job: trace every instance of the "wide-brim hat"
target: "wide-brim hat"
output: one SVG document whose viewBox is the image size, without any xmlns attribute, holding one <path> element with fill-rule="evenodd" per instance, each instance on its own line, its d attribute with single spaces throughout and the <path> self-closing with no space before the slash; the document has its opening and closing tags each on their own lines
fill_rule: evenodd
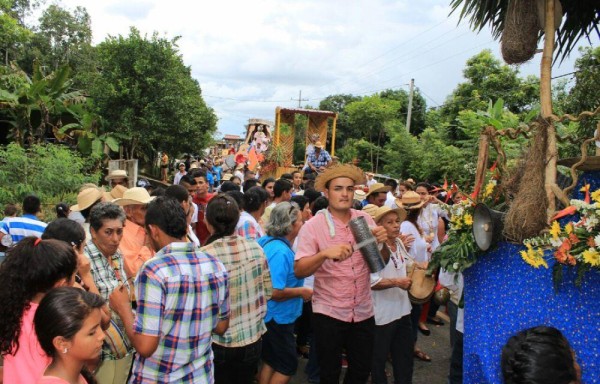
<svg viewBox="0 0 600 384">
<path fill-rule="evenodd" d="M 376 212 L 379 207 L 377 205 L 373 204 L 368 204 L 363 207 L 362 211 L 368 214 L 373 218 Z"/>
<path fill-rule="evenodd" d="M 322 192 L 326 189 L 325 186 L 328 182 L 336 178 L 344 177 L 352 179 L 356 184 L 361 184 L 365 183 L 365 176 L 363 171 L 359 168 L 351 164 L 336 164 L 325 169 L 325 171 L 320 174 L 316 177 L 315 184 L 315 189 L 320 192 Z"/>
<path fill-rule="evenodd" d="M 375 193 L 386 192 L 386 193 L 390 191 L 392 187 L 388 186 L 383 185 L 385 184 L 379 183 L 374 183 L 369 187 L 369 191 L 366 195 L 367 199 L 371 194 Z"/>
<path fill-rule="evenodd" d="M 411 209 L 416 209 L 421 208 L 424 204 L 419 194 L 413 191 L 408 191 L 403 193 L 401 199 L 396 199 L 395 201 L 397 205 L 401 208 L 410 210 Z"/>
<path fill-rule="evenodd" d="M 366 194 L 362 189 L 358 189 L 354 191 L 354 199 L 361 201 L 365 200 Z"/>
<path fill-rule="evenodd" d="M 119 198 L 122 198 L 124 193 L 128 188 L 122 185 L 117 185 L 109 192 L 103 192 L 104 198 L 107 201 L 112 201 Z"/>
<path fill-rule="evenodd" d="M 120 206 L 135 205 L 140 205 L 147 204 L 155 199 L 155 196 L 151 196 L 145 188 L 139 187 L 135 187 L 125 191 L 122 198 L 117 199 L 112 202 Z"/>
<path fill-rule="evenodd" d="M 319 148 L 321 148 L 322 150 L 323 146 L 323 145 L 321 141 L 317 141 L 314 143 L 314 147 Z"/>
<path fill-rule="evenodd" d="M 117 169 L 109 172 L 109 173 L 105 178 L 106 181 L 109 181 L 113 179 L 128 178 L 127 172 L 125 170 Z"/>
<path fill-rule="evenodd" d="M 103 197 L 103 190 L 97 187 L 92 187 L 81 190 L 77 197 L 77 204 L 70 207 L 71 211 L 82 211 L 88 208 Z"/>
<path fill-rule="evenodd" d="M 395 212 L 398 216 L 400 222 L 404 221 L 406 219 L 407 213 L 403 208 L 398 208 L 394 209 L 389 207 L 390 206 L 383 205 L 385 206 L 377 207 L 377 208 L 372 216 L 375 222 L 377 223 L 386 215 L 391 212 Z"/>
</svg>

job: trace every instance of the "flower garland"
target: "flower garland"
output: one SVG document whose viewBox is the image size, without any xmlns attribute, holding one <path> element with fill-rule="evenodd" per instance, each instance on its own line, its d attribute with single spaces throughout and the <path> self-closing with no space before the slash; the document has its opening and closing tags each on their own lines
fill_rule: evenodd
<svg viewBox="0 0 600 384">
<path fill-rule="evenodd" d="M 600 270 L 600 188 L 590 195 L 595 202 L 590 202 L 589 195 L 589 185 L 581 189 L 586 192 L 586 198 L 582 200 L 574 199 L 570 201 L 571 206 L 562 211 L 566 214 L 579 213 L 580 219 L 576 222 L 569 222 L 562 227 L 557 218 L 565 215 L 558 214 L 552 223 L 548 233 L 523 241 L 526 249 L 520 252 L 522 259 L 528 264 L 535 268 L 543 267 L 548 268 L 547 259 L 555 258 L 556 262 L 553 267 L 553 278 L 556 287 L 562 280 L 562 274 L 563 266 L 577 268 L 577 277 L 575 281 L 576 286 L 580 285 L 585 274 L 592 269 Z M 549 256 L 543 251 L 548 249 L 553 250 Z"/>
</svg>

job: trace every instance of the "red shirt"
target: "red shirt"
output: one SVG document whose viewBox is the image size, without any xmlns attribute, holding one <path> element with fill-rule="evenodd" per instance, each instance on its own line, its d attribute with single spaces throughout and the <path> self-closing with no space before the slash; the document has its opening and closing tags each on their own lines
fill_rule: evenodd
<svg viewBox="0 0 600 384">
<path fill-rule="evenodd" d="M 355 250 L 349 259 L 341 261 L 326 260 L 314 274 L 315 279 L 312 303 L 313 312 L 323 314 L 345 322 L 359 322 L 374 316 L 370 284 L 370 271 L 359 250 Z M 314 255 L 332 246 L 340 244 L 349 244 L 353 247 L 356 243 L 348 225 L 322 210 L 303 225 L 297 239 L 298 248 L 295 256 L 295 260 Z M 351 218 L 364 215 L 370 227 L 376 225 L 369 214 L 351 209 Z M 332 220 L 328 225 L 327 214 Z"/>
<path fill-rule="evenodd" d="M 215 194 L 207 193 L 204 197 L 199 197 L 194 194 L 193 201 L 198 207 L 198 220 L 196 226 L 196 234 L 199 240 L 201 245 L 204 246 L 210 234 L 206 225 L 204 221 L 205 215 L 206 207 L 209 201 L 213 198 Z"/>
</svg>

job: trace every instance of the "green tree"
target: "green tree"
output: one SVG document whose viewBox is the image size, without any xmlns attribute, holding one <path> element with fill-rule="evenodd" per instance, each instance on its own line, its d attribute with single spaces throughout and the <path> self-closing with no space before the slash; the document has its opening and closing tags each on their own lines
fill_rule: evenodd
<svg viewBox="0 0 600 384">
<path fill-rule="evenodd" d="M 33 69 L 33 75 L 30 77 L 16 66 L 2 78 L 2 83 L 12 85 L 7 88 L 0 88 L 0 115 L 11 127 L 8 137 L 12 138 L 16 143 L 22 146 L 41 142 L 55 130 L 61 127 L 63 115 L 70 115 L 67 106 L 82 102 L 86 99 L 80 91 L 71 89 L 71 83 L 69 79 L 70 67 L 64 66 L 48 75 L 44 74 L 37 61 Z"/>
<path fill-rule="evenodd" d="M 338 113 L 335 148 L 343 148 L 347 143 L 347 139 L 354 137 L 350 131 L 350 126 L 348 120 L 348 116 L 344 108 L 349 104 L 356 101 L 360 101 L 362 97 L 345 94 L 338 94 L 336 95 L 332 95 L 327 97 L 320 102 L 318 109 L 323 110 L 330 111 Z"/>
<path fill-rule="evenodd" d="M 397 114 L 400 107 L 400 101 L 389 99 L 384 99 L 377 95 L 364 97 L 362 100 L 351 103 L 346 106 L 345 111 L 348 115 L 348 130 L 352 138 L 368 138 L 368 142 L 376 145 L 372 148 L 382 148 L 389 140 L 389 134 L 386 128 L 394 126 L 393 123 L 397 118 Z M 379 168 L 380 152 L 372 150 L 369 156 L 373 171 L 377 172 Z"/>
<path fill-rule="evenodd" d="M 426 124 L 426 102 L 420 93 L 418 89 L 415 89 L 413 93 L 413 101 L 411 117 L 411 123 L 410 130 L 412 134 L 417 135 L 424 131 Z M 397 90 L 388 89 L 379 93 L 379 96 L 383 99 L 395 100 L 400 102 L 400 107 L 397 113 L 397 118 L 401 121 L 405 122 L 408 114 L 409 93 L 403 89 Z"/>
<path fill-rule="evenodd" d="M 466 81 L 458 85 L 442 107 L 441 112 L 447 122 L 453 123 L 461 110 L 469 109 L 474 111 L 486 109 L 490 100 L 504 99 L 506 108 L 512 112 L 517 114 L 529 111 L 539 100 L 539 80 L 534 76 L 529 76 L 525 79 L 518 77 L 518 70 L 502 64 L 499 60 L 494 57 L 490 50 L 484 50 L 469 59 L 463 72 Z"/>
<path fill-rule="evenodd" d="M 132 28 L 128 36 L 110 37 L 105 41 L 98 45 L 98 59 L 101 70 L 90 89 L 90 94 L 96 104 L 98 113 L 105 119 L 107 132 L 116 132 L 125 134 L 129 139 L 124 145 L 125 156 L 152 159 L 157 151 L 165 151 L 169 153 L 198 152 L 210 144 L 217 120 L 213 110 L 204 103 L 198 82 L 192 78 L 190 68 L 185 66 L 176 46 L 177 39 L 170 40 L 160 37 L 155 33 L 151 37 L 141 36 L 138 30 Z"/>
<path fill-rule="evenodd" d="M 581 56 L 575 61 L 575 79 L 576 83 L 570 91 L 565 104 L 565 113 L 578 114 L 584 111 L 592 111 L 600 106 L 600 47 L 581 47 L 580 52 Z M 578 132 L 581 137 L 592 137 L 596 128 L 597 122 L 600 121 L 600 116 L 594 117 L 596 118 L 583 120 L 579 125 Z"/>
<path fill-rule="evenodd" d="M 24 45 L 29 41 L 33 34 L 24 24 L 24 18 L 31 8 L 28 1 L 0 0 L 0 51 L 4 65 L 9 65 L 10 61 L 15 59 L 22 53 Z"/>
</svg>

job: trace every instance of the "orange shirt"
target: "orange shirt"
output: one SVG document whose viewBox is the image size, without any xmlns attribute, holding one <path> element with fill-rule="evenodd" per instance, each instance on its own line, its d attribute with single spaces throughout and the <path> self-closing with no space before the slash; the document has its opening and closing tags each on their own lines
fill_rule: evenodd
<svg viewBox="0 0 600 384">
<path fill-rule="evenodd" d="M 127 219 L 125 223 L 122 240 L 121 240 L 119 248 L 123 256 L 125 272 L 128 278 L 135 277 L 143 264 L 148 260 L 154 256 L 155 252 L 146 245 L 146 233 L 144 228 Z"/>
</svg>

